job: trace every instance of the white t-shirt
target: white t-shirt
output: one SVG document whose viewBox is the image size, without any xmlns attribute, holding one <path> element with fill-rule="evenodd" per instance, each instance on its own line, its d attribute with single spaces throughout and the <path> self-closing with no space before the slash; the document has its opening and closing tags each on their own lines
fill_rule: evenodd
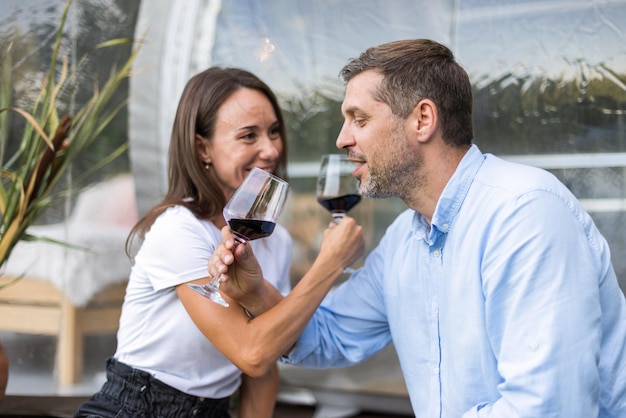
<svg viewBox="0 0 626 418">
<path fill-rule="evenodd" d="M 212 222 L 197 219 L 189 210 L 179 205 L 168 209 L 159 216 L 146 234 L 145 239 L 135 258 L 125 296 L 117 338 L 117 350 L 114 357 L 121 362 L 150 373 L 159 380 L 185 393 L 199 397 L 220 398 L 230 396 L 240 385 L 241 371 L 221 354 L 199 330 L 188 315 L 175 290 L 176 285 L 208 276 L 208 262 L 216 247 L 221 241 L 221 232 Z M 283 227 L 277 225 L 272 235 L 267 238 L 250 242 L 267 279 L 284 295 L 290 291 L 291 238 Z"/>
</svg>

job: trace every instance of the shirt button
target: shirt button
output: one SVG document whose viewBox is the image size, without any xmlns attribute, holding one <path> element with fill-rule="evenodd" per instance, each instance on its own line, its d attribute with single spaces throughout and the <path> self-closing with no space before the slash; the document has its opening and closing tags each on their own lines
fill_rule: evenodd
<svg viewBox="0 0 626 418">
<path fill-rule="evenodd" d="M 433 250 L 433 255 L 435 258 L 439 258 L 440 256 L 440 252 L 439 250 L 435 250 L 434 252 Z"/>
<path fill-rule="evenodd" d="M 442 226 L 443 231 L 448 231 L 449 227 L 449 224 L 445 223 Z"/>
<path fill-rule="evenodd" d="M 440 370 L 439 367 L 435 367 L 433 370 L 434 375 L 435 374 L 438 374 Z"/>
<path fill-rule="evenodd" d="M 531 343 L 530 341 L 529 348 L 534 351 L 535 350 L 538 348 L 538 343 L 536 341 L 532 341 Z"/>
</svg>

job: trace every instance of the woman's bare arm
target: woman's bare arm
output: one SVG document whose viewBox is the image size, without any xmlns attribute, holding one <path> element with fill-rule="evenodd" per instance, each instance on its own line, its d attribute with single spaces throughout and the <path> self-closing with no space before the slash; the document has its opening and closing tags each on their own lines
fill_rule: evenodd
<svg viewBox="0 0 626 418">
<path fill-rule="evenodd" d="M 242 375 L 242 382 L 239 392 L 239 407 L 238 418 L 272 418 L 274 413 L 275 406 L 279 385 L 279 373 L 277 365 L 274 364 L 267 373 L 259 377 L 254 378 L 247 375 Z"/>
<path fill-rule="evenodd" d="M 324 233 L 320 253 L 311 268 L 285 299 L 271 284 L 264 280 L 261 270 L 250 246 L 238 245 L 233 254 L 228 229 L 224 229 L 225 242 L 220 245 L 209 266 L 210 274 L 225 273 L 222 293 L 232 306 L 227 308 L 220 306 L 196 293 L 185 284 L 177 286 L 177 293 L 195 324 L 212 343 L 244 373 L 252 377 L 263 376 L 280 356 L 291 348 L 307 324 L 324 297 L 345 268 L 362 255 L 365 249 L 365 243 L 361 227 L 356 224 L 352 218 L 346 217 L 340 224 L 327 229 Z M 253 318 L 246 316 L 243 306 L 251 313 Z M 207 278 L 197 282 L 207 282 Z"/>
</svg>

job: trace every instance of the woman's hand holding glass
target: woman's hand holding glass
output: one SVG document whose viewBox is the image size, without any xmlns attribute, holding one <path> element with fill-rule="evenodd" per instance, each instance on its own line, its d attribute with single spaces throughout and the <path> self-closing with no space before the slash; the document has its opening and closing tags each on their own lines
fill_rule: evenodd
<svg viewBox="0 0 626 418">
<path fill-rule="evenodd" d="M 253 295 L 258 295 L 261 291 L 264 284 L 264 280 L 263 273 L 256 257 L 250 245 L 246 244 L 241 245 L 237 243 L 231 229 L 228 226 L 221 229 L 222 236 L 222 240 L 209 262 L 208 269 L 209 275 L 213 277 L 221 277 L 221 283 L 220 290 L 236 301 L 245 306 L 246 299 Z M 235 257 L 237 261 L 235 264 Z"/>
</svg>

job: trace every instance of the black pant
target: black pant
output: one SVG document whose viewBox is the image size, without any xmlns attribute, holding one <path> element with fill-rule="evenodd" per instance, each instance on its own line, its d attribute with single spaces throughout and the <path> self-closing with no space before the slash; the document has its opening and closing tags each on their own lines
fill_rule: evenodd
<svg viewBox="0 0 626 418">
<path fill-rule="evenodd" d="M 186 394 L 159 381 L 146 372 L 132 368 L 112 358 L 107 361 L 107 380 L 99 392 L 95 394 L 79 408 L 74 417 L 100 417 L 123 418 L 127 417 L 142 418 L 196 417 L 213 418 L 231 418 L 228 412 L 229 404 L 229 398 L 218 399 L 200 398 Z"/>
</svg>

